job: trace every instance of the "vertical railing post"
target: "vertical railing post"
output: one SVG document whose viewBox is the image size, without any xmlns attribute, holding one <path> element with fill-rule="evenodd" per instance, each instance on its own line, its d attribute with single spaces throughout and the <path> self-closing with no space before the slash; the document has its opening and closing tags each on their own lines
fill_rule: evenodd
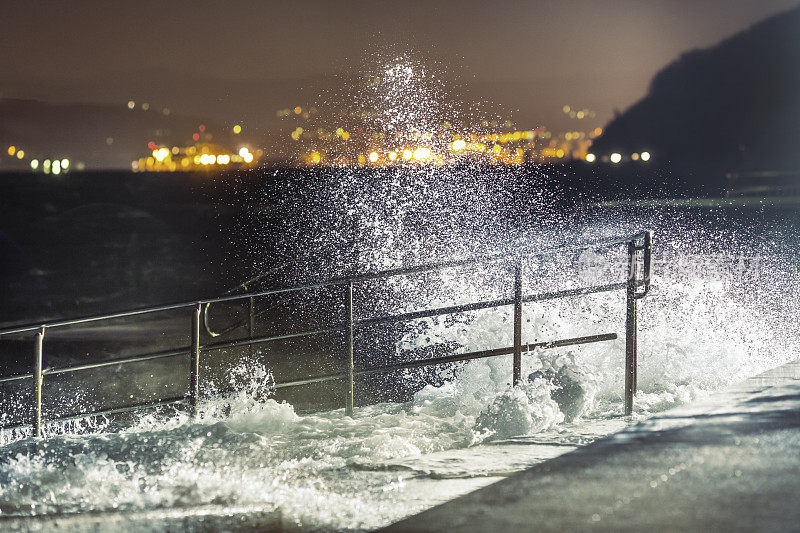
<svg viewBox="0 0 800 533">
<path fill-rule="evenodd" d="M 192 416 L 196 417 L 198 413 L 199 387 L 199 372 L 200 350 L 200 318 L 202 305 L 199 302 L 194 310 L 192 324 L 190 364 L 190 386 L 189 397 Z"/>
<path fill-rule="evenodd" d="M 347 284 L 347 293 L 345 299 L 345 310 L 347 325 L 346 324 L 347 344 L 347 372 L 346 395 L 346 401 L 345 412 L 346 416 L 352 416 L 354 409 L 354 332 L 353 309 L 353 283 L 352 281 Z"/>
<path fill-rule="evenodd" d="M 644 292 L 642 296 L 648 292 L 649 290 L 651 279 L 652 245 L 652 231 L 645 231 L 643 247 L 643 270 Z"/>
<path fill-rule="evenodd" d="M 35 344 L 34 353 L 35 357 L 34 366 L 34 399 L 33 422 L 33 434 L 35 438 L 42 438 L 42 396 L 43 374 L 43 342 L 45 331 L 43 326 L 35 336 Z"/>
<path fill-rule="evenodd" d="M 521 380 L 522 333 L 523 294 L 523 288 L 522 284 L 523 278 L 523 269 L 522 258 L 520 257 L 515 266 L 514 289 L 513 343 L 514 350 L 513 355 L 513 372 L 512 385 L 515 386 L 519 384 Z"/>
<path fill-rule="evenodd" d="M 631 415 L 633 407 L 633 400 L 636 390 L 637 350 L 637 315 L 636 292 L 637 281 L 636 260 L 636 241 L 629 241 L 627 250 L 628 260 L 628 276 L 626 290 L 626 341 L 625 364 L 625 415 Z"/>
<path fill-rule="evenodd" d="M 249 338 L 251 341 L 254 337 L 255 327 L 255 306 L 254 297 L 251 296 L 249 299 L 249 315 L 248 332 Z M 252 357 L 255 351 L 254 347 L 252 343 L 248 344 L 249 350 L 249 355 Z"/>
</svg>

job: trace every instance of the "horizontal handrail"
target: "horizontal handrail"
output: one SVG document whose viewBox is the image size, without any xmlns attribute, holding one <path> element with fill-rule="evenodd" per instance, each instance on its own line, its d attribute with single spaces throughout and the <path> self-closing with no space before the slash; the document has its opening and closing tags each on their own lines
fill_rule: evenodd
<svg viewBox="0 0 800 533">
<path fill-rule="evenodd" d="M 371 325 L 383 323 L 399 322 L 444 315 L 506 306 L 514 303 L 513 298 L 507 298 L 410 312 L 402 314 L 367 318 L 354 321 L 354 325 Z M 109 366 L 133 363 L 190 354 L 191 346 L 160 352 L 142 354 L 129 357 L 54 369 L 44 369 L 42 375 L 54 375 Z M 204 352 L 290 339 L 346 331 L 346 326 L 333 327 L 271 336 L 243 339 L 203 345 L 199 349 Z M 531 295 L 523 298 L 524 303 L 617 290 L 626 287 L 625 282 L 606 285 Z M 33 374 L 26 374 L 0 378 L 0 383 L 33 378 Z"/>
<path fill-rule="evenodd" d="M 486 358 L 514 353 L 514 346 L 503 348 L 484 350 L 398 363 L 363 369 L 357 369 L 353 372 L 355 376 L 363 376 L 421 367 Z M 82 413 L 66 415 L 53 420 L 61 422 L 97 416 L 103 416 L 126 413 L 142 409 L 185 403 L 189 400 L 187 396 L 182 396 L 158 400 L 150 401 L 129 406 L 92 411 Z M 528 352 L 538 349 L 547 349 L 614 340 L 618 338 L 616 332 L 596 335 L 585 336 L 542 342 L 522 344 L 523 351 Z M 311 377 L 303 379 L 273 384 L 274 389 L 331 381 L 349 377 L 346 372 Z M 2 427 L 2 429 L 14 429 L 30 425 L 26 422 Z M 51 370 L 51 374 L 59 372 Z M 188 349 L 181 353 L 188 353 Z"/>
<path fill-rule="evenodd" d="M 361 376 L 407 369 L 486 358 L 514 353 L 515 347 L 508 347 L 477 351 L 423 359 L 364 369 L 358 369 L 354 371 L 354 376 Z M 604 334 L 578 337 L 552 341 L 522 344 L 522 350 L 527 353 L 538 348 L 547 349 L 614 340 L 619 337 L 615 332 Z M 283 388 L 347 378 L 347 373 L 334 373 L 274 384 L 274 388 Z"/>
<path fill-rule="evenodd" d="M 268 276 L 285 268 L 287 264 L 296 263 L 296 259 L 288 263 L 284 263 L 276 267 L 274 267 L 251 278 L 222 293 L 222 296 L 232 295 L 237 291 L 241 289 L 247 291 L 249 286 L 259 281 Z"/>
<path fill-rule="evenodd" d="M 203 352 L 236 347 L 282 340 L 292 339 L 344 331 L 344 326 L 334 327 L 272 336 L 264 337 L 250 338 L 211 344 L 201 346 L 201 351 Z"/>
<path fill-rule="evenodd" d="M 136 363 L 144 361 L 154 360 L 172 357 L 188 353 L 189 348 L 184 349 L 180 349 L 128 357 L 126 358 L 79 365 L 75 366 L 52 369 L 46 369 L 41 373 L 46 376 L 49 375 L 54 375 L 76 371 L 85 370 L 123 364 Z"/>
<path fill-rule="evenodd" d="M 464 304 L 432 309 L 415 311 L 394 315 L 388 315 L 357 320 L 353 322 L 358 325 L 365 325 L 407 321 L 462 312 L 466 312 L 499 307 L 513 304 L 513 299 L 506 298 L 501 299 Z"/>
<path fill-rule="evenodd" d="M 131 412 L 147 408 L 160 407 L 188 402 L 188 397 L 184 396 L 161 399 L 127 406 L 71 414 L 55 419 L 48 420 L 48 422 L 56 421 L 63 422 L 82 419 L 95 416 L 104 416 L 120 414 Z M 7 430 L 12 430 L 31 425 L 28 423 L 24 422 L 0 427 L 0 429 Z"/>
<path fill-rule="evenodd" d="M 0 336 L 35 331 L 43 327 L 50 328 L 70 326 L 99 321 L 116 319 L 181 309 L 191 308 L 199 304 L 203 305 L 259 297 L 316 289 L 403 275 L 419 274 L 470 265 L 490 263 L 522 256 L 536 256 L 547 255 L 563 251 L 577 251 L 595 247 L 622 244 L 645 237 L 649 232 L 640 232 L 629 236 L 587 241 L 578 245 L 565 245 L 537 251 L 525 251 L 514 254 L 505 253 L 481 257 L 432 263 L 409 267 L 384 270 L 379 272 L 336 278 L 327 281 L 285 288 L 275 289 L 240 295 L 231 295 L 214 298 L 136 309 L 108 314 L 91 316 L 25 325 L 0 331 Z"/>
<path fill-rule="evenodd" d="M 334 284 L 364 281 L 375 279 L 442 270 L 462 266 L 495 262 L 513 258 L 547 255 L 565 251 L 577 251 L 596 247 L 622 244 L 645 237 L 648 232 L 644 231 L 630 236 L 586 241 L 577 245 L 564 245 L 537 251 L 526 251 L 531 245 L 521 248 L 521 253 L 502 253 L 479 257 L 425 264 L 413 267 L 390 269 L 374 273 L 369 273 L 332 280 Z"/>
<path fill-rule="evenodd" d="M 128 357 L 66 367 L 54 368 L 47 368 L 42 370 L 42 376 L 54 375 L 117 365 L 121 365 L 184 355 L 189 353 L 190 347 L 171 350 L 137 355 Z M 4 383 L 24 379 L 30 379 L 34 377 L 33 374 L 24 374 L 0 378 L 0 383 Z"/>
</svg>

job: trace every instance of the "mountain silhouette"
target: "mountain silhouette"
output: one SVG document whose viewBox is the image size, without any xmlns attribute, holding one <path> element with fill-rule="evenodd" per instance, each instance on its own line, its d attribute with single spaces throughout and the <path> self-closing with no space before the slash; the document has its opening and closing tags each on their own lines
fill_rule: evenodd
<svg viewBox="0 0 800 533">
<path fill-rule="evenodd" d="M 603 135 L 594 142 L 591 151 L 601 158 L 617 151 L 625 157 L 644 151 L 652 153 L 651 165 L 667 168 L 686 179 L 699 190 L 718 191 L 724 187 L 725 174 L 770 171 L 796 174 L 800 167 L 800 33 L 800 7 L 767 19 L 709 48 L 686 52 L 655 75 L 645 97 L 612 120 L 606 127 Z"/>
</svg>

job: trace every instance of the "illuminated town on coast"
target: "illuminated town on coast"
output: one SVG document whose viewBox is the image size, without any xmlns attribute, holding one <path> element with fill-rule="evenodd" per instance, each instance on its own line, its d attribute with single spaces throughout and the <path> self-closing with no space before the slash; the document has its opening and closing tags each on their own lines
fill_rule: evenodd
<svg viewBox="0 0 800 533">
<path fill-rule="evenodd" d="M 370 127 L 371 111 L 349 112 L 341 110 L 326 113 L 314 106 L 297 106 L 277 110 L 276 115 L 282 126 L 281 131 L 270 133 L 270 145 L 280 147 L 271 151 L 262 147 L 264 135 L 248 135 L 247 127 L 239 123 L 215 129 L 203 123 L 196 125 L 194 131 L 172 132 L 171 142 L 164 141 L 161 128 L 155 131 L 154 139 L 142 139 L 138 158 L 128 162 L 133 172 L 195 172 L 214 173 L 232 169 L 246 169 L 266 165 L 288 167 L 353 167 L 454 166 L 474 163 L 501 166 L 514 166 L 579 161 L 617 164 L 626 161 L 646 162 L 652 156 L 645 146 L 640 152 L 596 154 L 591 149 L 593 141 L 603 133 L 603 129 L 592 122 L 596 115 L 594 111 L 564 105 L 561 111 L 575 128 L 553 132 L 544 125 L 529 129 L 517 129 L 511 120 L 479 120 L 476 124 L 455 126 L 446 120 L 438 123 L 434 131 L 397 131 L 389 133 Z M 87 169 L 87 165 L 70 154 L 49 154 L 16 145 L 8 145 L 3 166 L 56 175 Z M 126 104 L 128 110 L 150 111 L 150 103 L 138 104 L 132 100 Z M 160 111 L 165 117 L 171 114 L 168 107 Z M 113 137 L 107 137 L 106 144 L 113 145 Z"/>
</svg>

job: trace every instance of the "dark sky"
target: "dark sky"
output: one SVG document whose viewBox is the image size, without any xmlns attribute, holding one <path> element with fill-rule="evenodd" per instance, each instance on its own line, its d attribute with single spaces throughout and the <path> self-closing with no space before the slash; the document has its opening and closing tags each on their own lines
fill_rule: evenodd
<svg viewBox="0 0 800 533">
<path fill-rule="evenodd" d="M 762 19 L 798 4 L 797 0 L 596 1 L 586 0 L 493 2 L 468 0 L 411 2 L 353 1 L 177 1 L 138 1 L 2 2 L 0 21 L 0 92 L 5 96 L 20 96 L 59 101 L 123 104 L 130 98 L 170 107 L 174 112 L 236 120 L 273 115 L 276 108 L 299 104 L 312 97 L 302 92 L 326 87 L 337 72 L 358 70 L 366 59 L 407 52 L 462 79 L 469 94 L 503 105 L 524 126 L 553 120 L 563 103 L 594 108 L 601 122 L 641 97 L 654 73 L 685 50 L 710 45 Z"/>
</svg>

